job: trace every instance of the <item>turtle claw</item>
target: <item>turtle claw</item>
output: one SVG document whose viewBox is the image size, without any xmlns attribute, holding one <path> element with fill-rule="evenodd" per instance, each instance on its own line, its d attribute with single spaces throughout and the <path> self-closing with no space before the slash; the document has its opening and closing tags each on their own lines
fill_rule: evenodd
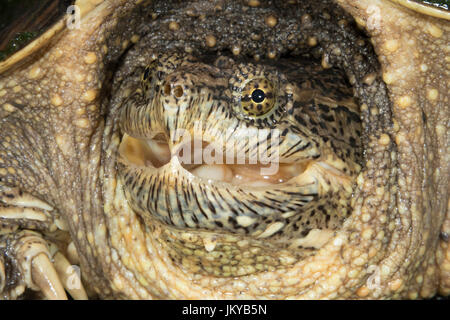
<svg viewBox="0 0 450 320">
<path fill-rule="evenodd" d="M 55 268 L 61 280 L 64 287 L 73 299 L 78 300 L 87 300 L 88 297 L 84 288 L 82 284 L 81 279 L 74 266 L 69 263 L 69 262 L 63 254 L 59 252 L 56 252 L 53 258 Z"/>
<path fill-rule="evenodd" d="M 48 256 L 44 253 L 41 253 L 34 257 L 31 263 L 31 277 L 33 282 L 37 286 L 47 299 L 52 300 L 67 300 L 67 296 L 64 289 L 57 272 L 54 267 Z"/>
<path fill-rule="evenodd" d="M 4 260 L 2 256 L 0 256 L 0 293 L 2 293 L 4 289 L 6 283 L 6 279 L 5 270 Z"/>
<path fill-rule="evenodd" d="M 0 297 L 11 299 L 21 296 L 27 288 L 42 293 L 43 297 L 52 300 L 67 299 L 66 291 L 75 299 L 87 299 L 87 295 L 75 266 L 71 265 L 56 245 L 45 239 L 43 234 L 49 234 L 54 235 L 54 231 L 65 232 L 67 229 L 63 221 L 50 205 L 31 195 L 23 192 L 19 189 L 0 185 L 0 238 Z M 12 268 L 13 272 L 6 271 L 6 267 Z M 11 280 L 8 275 L 12 275 Z"/>
<path fill-rule="evenodd" d="M 30 207 L 48 211 L 54 210 L 51 206 L 45 202 L 35 197 L 23 192 L 18 188 L 14 187 L 0 186 L 0 201 L 7 205 L 19 207 L 23 207 L 27 208 Z"/>
<path fill-rule="evenodd" d="M 51 260 L 52 256 L 47 242 L 39 233 L 27 230 L 23 230 L 14 235 L 10 235 L 9 239 L 6 239 L 6 257 L 11 260 L 10 265 L 19 272 L 15 272 L 17 278 L 13 280 L 23 288 L 14 292 L 11 296 L 17 296 L 21 294 L 28 288 L 35 291 L 39 291 L 48 299 L 68 299 L 59 276 Z"/>
<path fill-rule="evenodd" d="M 50 205 L 43 201 L 27 193 L 22 192 L 19 188 L 4 186 L 0 185 L 0 219 L 2 223 L 2 228 L 0 228 L 0 234 L 10 233 L 15 230 L 20 229 L 45 230 L 51 232 L 56 231 L 58 228 L 62 230 L 64 229 L 64 223 Z"/>
<path fill-rule="evenodd" d="M 55 244 L 49 243 L 37 232 L 27 230 L 23 230 L 15 234 L 11 234 L 0 238 L 0 253 L 0 298 L 14 299 L 24 294 L 26 288 L 40 292 L 44 298 L 51 300 L 67 300 L 66 290 L 73 299 L 80 300 L 88 299 L 86 292 L 82 284 L 80 276 L 76 269 L 58 249 Z M 5 272 L 5 265 L 18 271 L 10 272 Z M 11 274 L 12 278 L 8 279 L 5 275 Z M 8 283 L 15 284 L 9 287 Z"/>
</svg>

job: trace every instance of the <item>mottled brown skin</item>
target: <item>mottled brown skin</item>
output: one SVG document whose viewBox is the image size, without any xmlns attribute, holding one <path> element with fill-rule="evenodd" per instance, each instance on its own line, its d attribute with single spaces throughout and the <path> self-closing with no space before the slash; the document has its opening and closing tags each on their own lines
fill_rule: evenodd
<svg viewBox="0 0 450 320">
<path fill-rule="evenodd" d="M 448 210 L 448 58 L 448 37 L 450 26 L 446 20 L 424 16 L 386 1 L 339 1 L 370 35 L 381 65 L 381 74 L 377 74 L 377 64 L 363 44 L 360 54 L 369 60 L 365 65 L 351 62 L 345 68 L 360 98 L 364 132 L 365 165 L 356 180 L 351 215 L 331 240 L 314 255 L 287 267 L 234 278 L 218 277 L 200 274 L 173 262 L 168 247 L 159 239 L 171 239 L 192 244 L 229 241 L 239 246 L 239 239 L 223 239 L 213 234 L 171 230 L 162 224 L 144 225 L 127 204 L 116 170 L 116 151 L 120 142 L 110 110 L 111 72 L 120 53 L 150 30 L 140 26 L 143 19 L 131 3 L 115 1 L 85 7 L 80 30 L 64 31 L 54 38 L 50 46 L 0 74 L 0 215 L 0 290 L 2 298 L 17 299 L 29 288 L 54 298 L 63 298 L 60 288 L 50 294 L 54 276 L 35 270 L 48 255 L 58 273 L 63 260 L 57 255 L 64 255 L 73 264 L 79 264 L 88 296 L 111 298 L 350 298 L 427 298 L 438 292 L 447 296 L 450 291 L 450 251 L 448 244 L 450 221 Z M 240 46 L 232 36 L 223 38 L 219 31 L 204 40 L 193 31 L 191 40 L 168 41 L 193 53 L 209 48 L 228 48 L 235 54 L 266 55 L 275 58 L 291 45 L 289 36 L 272 39 L 269 32 L 262 46 L 255 37 L 253 46 Z M 178 14 L 179 24 L 160 23 L 152 26 L 156 35 L 158 26 L 174 33 L 188 25 L 181 21 L 183 17 L 205 12 L 211 15 L 225 9 L 218 3 L 205 5 Z M 320 32 L 297 41 L 306 47 L 331 43 Z M 340 58 L 332 46 L 320 53 L 323 65 L 337 63 Z M 283 27 L 284 19 L 280 16 L 275 24 L 273 19 L 255 19 L 255 23 L 271 28 Z M 310 25 L 311 16 L 302 15 L 300 23 Z M 357 43 L 349 49 L 353 58 L 358 55 Z M 322 21 L 333 20 L 334 15 L 322 13 Z M 84 298 L 83 293 L 71 292 L 72 297 Z M 125 79 L 116 74 L 114 79 L 118 84 Z M 386 83 L 390 104 L 383 94 Z M 280 47 L 267 45 L 284 42 Z"/>
</svg>

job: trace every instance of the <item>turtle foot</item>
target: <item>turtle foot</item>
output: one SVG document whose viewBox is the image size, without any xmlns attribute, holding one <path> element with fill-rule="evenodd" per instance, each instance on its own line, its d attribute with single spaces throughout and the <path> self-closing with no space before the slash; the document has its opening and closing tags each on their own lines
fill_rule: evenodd
<svg viewBox="0 0 450 320">
<path fill-rule="evenodd" d="M 25 294 L 27 289 L 34 291 L 44 298 L 55 300 L 67 299 L 66 289 L 73 299 L 88 299 L 75 265 L 70 264 L 55 242 L 59 240 L 55 235 L 66 233 L 64 224 L 58 218 L 50 205 L 28 194 L 22 192 L 16 188 L 1 186 L 0 191 L 0 299 L 14 299 L 19 298 Z"/>
</svg>

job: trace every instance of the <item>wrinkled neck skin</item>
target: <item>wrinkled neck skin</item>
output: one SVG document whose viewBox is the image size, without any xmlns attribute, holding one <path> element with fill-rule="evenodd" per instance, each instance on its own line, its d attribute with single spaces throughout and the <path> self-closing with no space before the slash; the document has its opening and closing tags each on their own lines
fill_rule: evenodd
<svg viewBox="0 0 450 320">
<path fill-rule="evenodd" d="M 115 64 L 125 47 L 138 39 L 131 26 L 141 23 L 130 2 L 112 1 L 100 5 L 82 19 L 81 29 L 66 32 L 45 56 L 50 56 L 71 47 L 70 59 L 55 61 L 61 65 L 73 65 L 73 71 L 91 77 L 77 87 L 86 85 L 96 90 L 75 100 L 74 105 L 67 107 L 67 113 L 75 114 L 77 105 L 97 105 L 91 125 L 86 128 L 81 121 L 75 131 L 66 133 L 72 135 L 71 145 L 57 145 L 62 155 L 65 149 L 81 150 L 72 160 L 75 173 L 59 173 L 56 178 L 78 187 L 62 188 L 61 197 L 52 200 L 65 217 L 79 254 L 83 277 L 92 292 L 104 298 L 157 299 L 161 298 L 196 299 L 296 298 L 301 299 L 336 298 L 428 298 L 439 292 L 445 295 L 450 293 L 450 274 L 447 243 L 450 230 L 450 218 L 448 212 L 448 158 L 447 152 L 448 86 L 445 76 L 450 28 L 449 21 L 421 15 L 387 1 L 375 0 L 344 1 L 337 1 L 370 36 L 381 67 L 381 74 L 375 79 L 383 79 L 390 99 L 389 110 L 379 110 L 374 101 L 383 101 L 383 96 L 372 92 L 371 105 L 363 104 L 360 109 L 365 119 L 365 165 L 357 178 L 352 201 L 352 214 L 330 240 L 315 254 L 285 268 L 233 278 L 223 278 L 193 273 L 172 261 L 165 247 L 158 239 L 167 230 L 162 224 L 146 225 L 128 206 L 117 171 L 116 158 L 120 138 L 117 120 L 117 110 L 107 110 L 111 99 L 110 86 L 100 86 L 110 75 L 104 71 Z M 88 52 L 95 52 L 103 64 L 89 64 Z M 373 83 L 370 78 L 358 78 L 357 82 Z M 183 235 L 187 238 L 192 236 L 187 232 Z M 361 84 L 360 95 L 365 92 Z M 384 88 L 381 80 L 378 88 Z"/>
</svg>

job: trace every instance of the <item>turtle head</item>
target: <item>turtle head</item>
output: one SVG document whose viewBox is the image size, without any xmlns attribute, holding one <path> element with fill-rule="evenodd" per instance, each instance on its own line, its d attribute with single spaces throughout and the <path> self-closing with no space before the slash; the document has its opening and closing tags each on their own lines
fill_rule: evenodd
<svg viewBox="0 0 450 320">
<path fill-rule="evenodd" d="M 353 94 L 344 73 L 337 69 L 326 70 L 316 61 L 303 58 L 287 58 L 276 61 L 247 61 L 222 55 L 216 58 L 174 54 L 156 55 L 142 67 L 137 68 L 133 93 L 125 100 L 120 112 L 120 124 L 123 135 L 120 147 L 119 172 L 128 202 L 148 225 L 154 225 L 156 220 L 169 228 L 203 232 L 210 232 L 250 239 L 260 244 L 262 240 L 271 242 L 275 248 L 293 248 L 303 255 L 305 247 L 319 248 L 335 229 L 339 227 L 347 216 L 353 180 L 359 169 L 360 147 L 360 122 L 353 99 Z"/>
</svg>

